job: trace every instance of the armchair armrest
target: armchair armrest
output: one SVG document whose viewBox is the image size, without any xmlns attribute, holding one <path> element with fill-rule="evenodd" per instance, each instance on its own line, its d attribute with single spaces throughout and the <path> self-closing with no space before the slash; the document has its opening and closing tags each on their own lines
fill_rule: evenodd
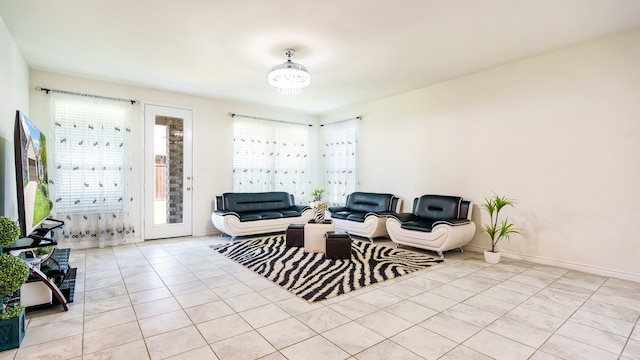
<svg viewBox="0 0 640 360">
<path fill-rule="evenodd" d="M 386 215 L 389 217 L 397 219 L 399 222 L 403 223 L 405 222 L 419 220 L 420 218 L 416 215 L 412 213 L 399 213 L 391 212 Z"/>
<path fill-rule="evenodd" d="M 328 208 L 329 212 L 334 213 L 334 212 L 345 211 L 349 209 L 344 206 L 338 206 L 334 207 L 330 207 Z"/>
<path fill-rule="evenodd" d="M 308 209 L 310 209 L 310 206 L 306 205 L 295 205 L 291 207 L 291 209 L 300 212 L 302 212 Z"/>
<path fill-rule="evenodd" d="M 237 217 L 239 220 L 240 216 L 238 213 L 231 211 L 220 210 L 216 210 L 213 212 L 217 215 L 222 216 L 229 216 L 229 215 Z"/>
<path fill-rule="evenodd" d="M 433 223 L 434 227 L 438 225 L 445 224 L 445 225 L 456 226 L 464 225 L 470 223 L 471 221 L 467 219 L 452 219 L 448 220 L 440 220 Z"/>
<path fill-rule="evenodd" d="M 370 212 L 365 215 L 368 216 L 372 216 L 381 217 L 385 218 L 393 215 L 396 214 L 395 212 L 391 211 L 384 211 L 382 212 Z"/>
<path fill-rule="evenodd" d="M 219 195 L 214 198 L 216 198 L 215 203 L 215 210 L 220 210 L 224 208 L 223 201 L 223 197 Z"/>
</svg>

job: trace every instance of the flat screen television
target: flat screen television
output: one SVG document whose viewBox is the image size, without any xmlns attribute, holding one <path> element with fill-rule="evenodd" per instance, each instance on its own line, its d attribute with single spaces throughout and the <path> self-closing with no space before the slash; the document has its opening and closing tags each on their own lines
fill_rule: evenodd
<svg viewBox="0 0 640 360">
<path fill-rule="evenodd" d="M 28 237 L 41 223 L 49 217 L 53 206 L 50 200 L 47 167 L 46 137 L 22 112 L 16 111 L 14 138 L 18 210 L 19 222 L 22 238 Z"/>
</svg>

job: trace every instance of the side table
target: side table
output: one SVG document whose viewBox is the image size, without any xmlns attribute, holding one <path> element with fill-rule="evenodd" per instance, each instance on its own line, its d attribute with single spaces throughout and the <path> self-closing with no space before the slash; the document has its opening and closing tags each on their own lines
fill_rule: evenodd
<svg viewBox="0 0 640 360">
<path fill-rule="evenodd" d="M 327 220 L 323 223 L 316 223 L 312 220 L 304 226 L 304 252 L 324 253 L 326 248 L 325 241 L 325 233 L 335 231 L 335 225 L 332 220 Z"/>
</svg>

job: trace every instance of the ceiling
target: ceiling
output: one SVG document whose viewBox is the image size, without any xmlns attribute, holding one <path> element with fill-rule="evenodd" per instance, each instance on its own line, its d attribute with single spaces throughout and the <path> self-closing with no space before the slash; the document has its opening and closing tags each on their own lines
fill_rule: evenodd
<svg viewBox="0 0 640 360">
<path fill-rule="evenodd" d="M 0 0 L 0 13 L 30 68 L 96 79 L 196 95 L 210 98 L 242 101 L 314 115 L 320 115 L 345 106 L 383 98 L 535 55 L 640 27 L 640 0 L 272 0 L 268 1 L 248 0 Z M 287 48 L 296 49 L 294 61 L 306 65 L 312 76 L 312 84 L 295 97 L 281 95 L 267 84 L 266 75 L 271 67 L 286 60 L 283 52 Z"/>
</svg>

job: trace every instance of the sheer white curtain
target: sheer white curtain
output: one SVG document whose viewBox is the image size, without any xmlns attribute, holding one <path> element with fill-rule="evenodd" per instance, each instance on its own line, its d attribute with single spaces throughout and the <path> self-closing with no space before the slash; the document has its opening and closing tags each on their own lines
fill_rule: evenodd
<svg viewBox="0 0 640 360">
<path fill-rule="evenodd" d="M 324 161 L 326 198 L 331 206 L 344 205 L 346 201 L 346 196 L 353 192 L 358 190 L 358 154 L 359 120 L 354 119 L 325 125 L 323 128 L 324 136 L 324 151 L 323 155 Z"/>
<path fill-rule="evenodd" d="M 294 195 L 297 203 L 306 203 L 310 200 L 309 155 L 309 141 L 310 131 L 308 125 L 286 123 L 274 121 L 260 120 L 235 116 L 234 123 L 233 192 L 242 192 L 285 191 Z"/>
<path fill-rule="evenodd" d="M 54 154 L 51 184 L 54 208 L 52 216 L 66 222 L 61 241 L 67 241 L 78 247 L 109 246 L 133 242 L 134 236 L 133 194 L 131 152 L 131 130 L 132 106 L 130 102 L 52 92 L 51 97 L 51 112 L 54 140 Z"/>
</svg>

